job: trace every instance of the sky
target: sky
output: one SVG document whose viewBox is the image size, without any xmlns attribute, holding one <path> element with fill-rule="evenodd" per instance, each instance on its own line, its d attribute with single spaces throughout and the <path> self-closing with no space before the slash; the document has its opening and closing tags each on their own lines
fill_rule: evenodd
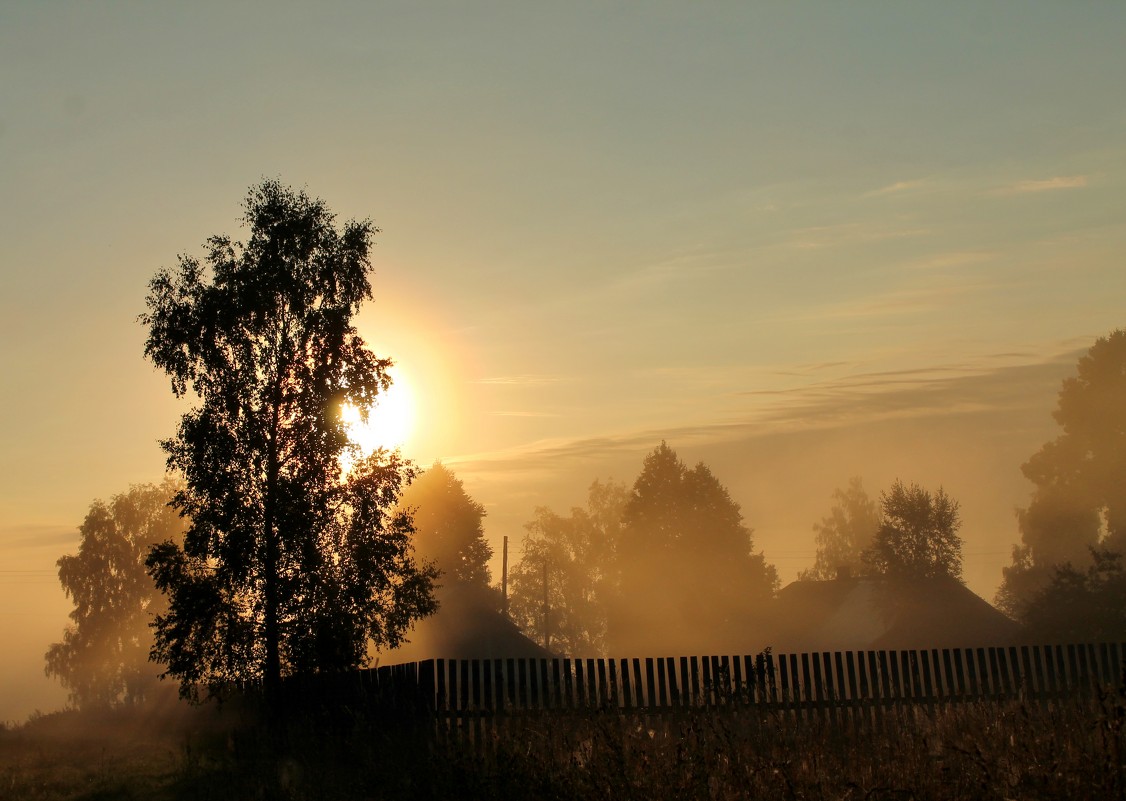
<svg viewBox="0 0 1126 801">
<path fill-rule="evenodd" d="M 1118 3 L 515 3 L 34 3 L 0 0 L 0 626 L 9 641 L 0 682 L 22 693 L 0 703 L 0 720 L 61 702 L 61 691 L 41 676 L 42 651 L 60 636 L 68 608 L 53 562 L 77 547 L 77 528 L 91 502 L 163 475 L 159 446 L 185 408 L 142 354 L 147 280 L 216 233 L 239 235 L 240 206 L 250 186 L 270 176 L 322 198 L 341 220 L 370 217 L 381 229 L 373 255 L 375 300 L 357 318 L 358 329 L 410 387 L 416 421 L 403 449 L 422 466 L 441 458 L 487 508 L 486 532 L 498 552 L 506 534 L 515 550 L 535 506 L 581 506 L 595 477 L 632 482 L 646 453 L 664 439 L 689 463 L 704 460 L 740 504 L 759 547 L 787 581 L 813 562 L 813 523 L 828 512 L 832 491 L 859 474 L 874 495 L 897 478 L 943 488 L 962 503 L 968 586 L 991 599 L 1017 534 L 1013 511 L 1029 498 L 1019 465 L 1058 431 L 1050 415 L 1060 383 L 1096 338 L 1124 325 L 1126 234 L 1126 6 Z"/>
</svg>

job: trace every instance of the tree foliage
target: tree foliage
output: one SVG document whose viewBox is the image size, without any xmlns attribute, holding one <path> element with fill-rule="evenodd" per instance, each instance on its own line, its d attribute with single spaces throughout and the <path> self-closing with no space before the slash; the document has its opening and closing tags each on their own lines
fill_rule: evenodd
<svg viewBox="0 0 1126 801">
<path fill-rule="evenodd" d="M 1035 487 L 1028 507 L 1017 514 L 1022 543 L 1014 548 L 1013 564 L 1005 568 L 997 603 L 1014 617 L 1022 620 L 1032 599 L 1052 581 L 1056 568 L 1070 563 L 1076 568 L 1093 565 L 1091 554 L 1096 548 L 1126 553 L 1126 331 L 1118 330 L 1098 340 L 1077 363 L 1076 375 L 1064 380 L 1053 416 L 1063 432 L 1040 449 L 1022 467 L 1022 471 Z"/>
<path fill-rule="evenodd" d="M 622 532 L 616 560 L 617 586 L 609 617 L 609 646 L 620 652 L 644 650 L 661 641 L 683 648 L 708 648 L 744 642 L 755 617 L 773 597 L 778 581 L 775 569 L 753 550 L 752 531 L 744 525 L 740 507 L 703 462 L 689 469 L 665 442 L 647 456 L 624 508 Z"/>
<path fill-rule="evenodd" d="M 881 522 L 872 544 L 864 553 L 864 561 L 874 573 L 897 579 L 947 577 L 962 580 L 962 541 L 958 534 L 961 522 L 958 502 L 949 497 L 941 487 L 935 494 L 916 484 L 906 485 L 897 480 L 889 490 L 881 493 Z"/>
<path fill-rule="evenodd" d="M 413 619 L 432 611 L 432 571 L 418 567 L 411 554 L 410 517 L 392 510 L 412 469 L 399 455 L 378 451 L 343 475 L 342 456 L 356 455 L 339 412 L 343 403 L 365 411 L 390 383 L 390 360 L 373 356 L 351 322 L 363 301 L 371 298 L 369 251 L 375 228 L 370 221 L 349 221 L 339 230 L 323 202 L 269 180 L 249 190 L 244 219 L 250 235 L 245 244 L 220 235 L 208 239 L 205 260 L 182 255 L 177 273 L 161 270 L 152 280 L 142 323 L 149 329 L 144 354 L 169 375 L 176 396 L 194 395 L 199 404 L 182 417 L 176 434 L 162 443 L 170 466 L 186 479 L 173 504 L 192 521 L 181 546 L 169 541 L 154 548 L 147 562 L 160 589 L 168 595 L 169 611 L 157 617 L 154 655 L 190 695 L 197 684 L 261 677 L 272 694 L 284 673 L 350 668 L 366 660 L 366 640 L 393 647 Z"/>
<path fill-rule="evenodd" d="M 434 563 L 447 580 L 487 586 L 490 580 L 489 562 L 493 552 L 484 535 L 483 520 L 486 514 L 484 507 L 468 495 L 461 480 L 440 462 L 436 463 L 420 474 L 403 492 L 399 507 L 412 515 L 415 531 L 415 548 L 418 558 Z"/>
<path fill-rule="evenodd" d="M 547 643 L 552 650 L 569 655 L 590 656 L 605 654 L 606 645 L 607 603 L 612 593 L 613 569 L 616 547 L 620 537 L 622 515 L 628 495 L 624 484 L 596 481 L 590 486 L 586 508 L 574 507 L 566 518 L 545 507 L 536 508 L 534 519 L 526 524 L 522 558 L 509 573 L 510 615 L 525 632 L 539 643 Z M 546 575 L 548 615 L 545 622 L 543 604 Z"/>
<path fill-rule="evenodd" d="M 179 485 L 169 477 L 159 485 L 136 485 L 107 502 L 94 500 L 79 530 L 81 537 L 78 554 L 61 556 L 58 562 L 60 584 L 74 605 L 61 642 L 52 644 L 46 653 L 46 674 L 57 677 L 68 690 L 71 704 L 82 707 L 136 703 L 144 699 L 159 670 L 148 660 L 153 638 L 150 626 L 154 614 L 163 610 L 164 600 L 146 571 L 144 560 L 150 548 L 159 542 L 181 542 L 185 523 L 169 504 Z"/>
<path fill-rule="evenodd" d="M 1023 542 L 1012 547 L 1012 564 L 1002 568 L 1003 579 L 995 598 L 997 607 L 1016 620 L 1024 620 L 1028 605 L 1037 594 L 1048 586 L 1057 568 L 1064 565 L 1082 565 L 1090 562 L 1090 550 L 1100 539 L 1100 516 L 1098 510 L 1089 506 L 1084 508 L 1075 503 L 1074 497 L 1046 487 L 1034 493 L 1028 507 L 1017 511 L 1018 524 Z"/>
<path fill-rule="evenodd" d="M 877 503 L 865 492 L 861 477 L 852 477 L 846 490 L 839 488 L 833 493 L 834 504 L 829 514 L 813 526 L 816 536 L 817 549 L 815 563 L 812 568 L 799 574 L 800 580 L 827 580 L 836 578 L 839 570 L 845 569 L 857 575 L 864 569 L 863 552 L 871 546 L 881 522 Z"/>
<path fill-rule="evenodd" d="M 1033 594 L 1025 609 L 1025 622 L 1028 632 L 1039 640 L 1054 642 L 1120 642 L 1126 638 L 1126 572 L 1123 568 L 1121 554 L 1103 549 L 1092 549 L 1089 567 L 1082 571 L 1069 563 L 1056 568 L 1047 584 Z"/>
</svg>

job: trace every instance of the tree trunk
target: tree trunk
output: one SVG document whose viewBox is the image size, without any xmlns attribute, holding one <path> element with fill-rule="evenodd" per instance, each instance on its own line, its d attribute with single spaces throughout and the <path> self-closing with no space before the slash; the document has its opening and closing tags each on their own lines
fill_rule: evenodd
<svg viewBox="0 0 1126 801">
<path fill-rule="evenodd" d="M 267 456 L 267 468 L 263 526 L 264 544 L 263 572 L 265 660 L 263 672 L 263 682 L 267 705 L 271 709 L 277 705 L 281 683 L 279 617 L 278 610 L 278 542 L 276 514 L 279 470 L 278 437 L 280 422 L 281 388 L 280 371 L 274 384 L 270 437 Z"/>
</svg>

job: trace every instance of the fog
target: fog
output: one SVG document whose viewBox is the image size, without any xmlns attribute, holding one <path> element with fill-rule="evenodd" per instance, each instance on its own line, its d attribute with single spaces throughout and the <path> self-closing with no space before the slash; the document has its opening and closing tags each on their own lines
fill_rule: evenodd
<svg viewBox="0 0 1126 801">
<path fill-rule="evenodd" d="M 1031 486 L 1020 473 L 1020 464 L 1059 431 L 1050 415 L 1062 379 L 1073 372 L 1077 353 L 1065 353 L 1042 362 L 1011 365 L 953 376 L 917 376 L 902 387 L 885 378 L 876 392 L 862 379 L 786 394 L 732 422 L 629 433 L 569 443 L 551 443 L 489 457 L 448 461 L 471 495 L 486 505 L 485 533 L 494 547 L 493 580 L 499 584 L 502 537 L 510 536 L 511 561 L 519 560 L 523 528 L 537 506 L 548 506 L 561 513 L 585 503 L 587 488 L 595 478 L 612 478 L 630 485 L 639 473 L 644 456 L 664 438 L 689 465 L 704 461 L 742 509 L 745 524 L 753 529 L 754 545 L 777 570 L 783 586 L 814 561 L 813 525 L 830 510 L 832 491 L 859 475 L 873 498 L 897 478 L 935 489 L 941 486 L 962 505 L 965 580 L 970 589 L 991 602 L 1018 534 L 1013 509 L 1027 503 Z M 43 655 L 49 644 L 59 639 L 70 607 L 54 574 L 54 560 L 77 549 L 79 519 L 72 528 L 10 533 L 5 571 L 0 576 L 0 616 L 6 641 L 0 657 L 0 720 L 20 720 L 37 709 L 47 711 L 62 706 L 66 693 L 43 673 Z"/>
<path fill-rule="evenodd" d="M 36 710 L 46 712 L 60 708 L 66 700 L 66 691 L 55 681 L 44 676 L 44 654 L 49 644 L 60 637 L 71 607 L 61 589 L 53 569 L 55 560 L 61 553 L 52 553 L 56 548 L 40 546 L 27 550 L 20 560 L 5 559 L 5 567 L 0 573 L 0 629 L 3 633 L 3 646 L 0 655 L 0 721 L 20 721 Z M 77 547 L 77 532 L 72 535 L 72 549 Z"/>
<path fill-rule="evenodd" d="M 745 524 L 754 529 L 754 543 L 777 568 L 783 586 L 813 564 L 815 552 L 813 525 L 830 511 L 833 491 L 858 475 L 873 498 L 897 479 L 935 489 L 941 486 L 961 505 L 965 580 L 970 589 L 991 602 L 1014 544 L 1020 540 L 1014 510 L 1027 504 L 1032 486 L 1020 473 L 1020 465 L 1060 430 L 1051 416 L 1062 379 L 1073 373 L 1080 351 L 1060 354 L 1042 361 L 1013 364 L 956 376 L 918 375 L 903 388 L 896 377 L 884 377 L 876 391 L 857 392 L 860 380 L 795 392 L 778 399 L 774 405 L 721 425 L 688 426 L 544 446 L 483 459 L 451 463 L 470 493 L 487 505 L 486 530 L 498 555 L 504 534 L 517 549 L 534 507 L 544 504 L 562 513 L 585 502 L 587 486 L 596 478 L 612 478 L 632 485 L 646 453 L 665 438 L 688 465 L 704 461 L 741 506 Z M 494 558 L 493 573 L 499 576 L 500 562 Z"/>
</svg>

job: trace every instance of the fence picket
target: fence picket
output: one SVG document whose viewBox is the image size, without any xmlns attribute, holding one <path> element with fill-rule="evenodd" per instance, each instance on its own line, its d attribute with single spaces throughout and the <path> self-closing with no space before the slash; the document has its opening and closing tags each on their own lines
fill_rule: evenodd
<svg viewBox="0 0 1126 801">
<path fill-rule="evenodd" d="M 844 663 L 844 654 L 838 651 L 833 653 L 834 663 L 833 670 L 835 678 L 835 689 L 837 700 L 847 700 L 851 698 L 846 689 L 846 677 Z M 850 657 L 852 652 L 848 652 Z"/>
<path fill-rule="evenodd" d="M 1053 658 L 1056 665 L 1056 674 L 1057 686 L 1061 694 L 1072 691 L 1071 682 L 1067 670 L 1066 646 L 1060 645 L 1056 645 L 1052 647 Z"/>
<path fill-rule="evenodd" d="M 527 705 L 529 709 L 538 709 L 542 708 L 542 701 L 538 667 L 539 660 L 535 658 L 528 658 L 527 661 L 528 676 L 527 680 L 528 684 L 528 701 Z"/>
<path fill-rule="evenodd" d="M 855 727 L 861 724 L 856 665 L 854 652 L 850 650 L 844 653 L 844 662 L 845 670 L 841 672 L 843 681 L 847 673 L 847 686 L 848 716 L 851 726 Z"/>
<path fill-rule="evenodd" d="M 1009 690 L 1004 661 L 1004 650 L 994 647 L 988 648 L 989 662 L 988 674 L 993 682 L 995 694 L 1001 697 L 1007 697 Z"/>
<path fill-rule="evenodd" d="M 1109 643 L 1100 643 L 1097 647 L 1097 651 L 1099 659 L 1098 677 L 1100 685 L 1106 685 L 1114 683 L 1111 675 L 1109 653 Z"/>
<path fill-rule="evenodd" d="M 667 664 L 669 688 L 669 701 L 670 707 L 674 708 L 680 706 L 682 702 L 680 688 L 677 675 L 677 663 L 675 657 L 668 657 L 666 660 Z"/>
<path fill-rule="evenodd" d="M 656 708 L 657 703 L 654 664 L 653 658 L 648 658 L 644 659 L 645 669 L 646 707 L 651 710 Z"/>
<path fill-rule="evenodd" d="M 470 661 L 471 669 L 471 691 L 472 705 L 474 709 L 481 709 L 482 695 L 481 661 L 476 659 Z"/>
<path fill-rule="evenodd" d="M 686 703 L 691 706 L 701 705 L 703 699 L 700 688 L 698 659 L 695 655 L 687 658 L 687 673 L 685 674 L 686 692 Z"/>
<path fill-rule="evenodd" d="M 888 654 L 885 650 L 875 652 L 869 652 L 870 662 L 873 672 L 874 692 L 881 702 L 878 706 L 882 708 L 886 705 L 886 701 L 891 698 L 892 692 Z"/>
<path fill-rule="evenodd" d="M 749 665 L 749 657 L 745 657 L 741 660 L 739 656 L 734 656 L 731 661 L 732 667 L 732 678 L 733 694 L 732 698 L 736 705 L 742 705 L 747 703 L 748 693 L 748 683 L 744 677 L 744 662 Z"/>
<path fill-rule="evenodd" d="M 807 700 L 812 701 L 812 718 L 817 719 L 822 718 L 825 707 L 824 683 L 822 673 L 823 653 L 814 652 L 810 657 L 811 669 L 807 674 L 803 665 L 803 674 L 806 680 L 807 692 Z"/>
<path fill-rule="evenodd" d="M 802 675 L 800 670 L 801 660 L 801 656 L 797 654 L 791 654 L 788 659 L 790 671 L 790 700 L 793 712 L 794 721 L 800 721 L 803 717 L 801 704 L 804 702 L 804 689 L 802 685 Z"/>
<path fill-rule="evenodd" d="M 627 709 L 631 709 L 635 706 L 634 697 L 634 692 L 630 677 L 628 659 L 623 659 L 619 661 L 622 702 L 623 708 Z"/>
<path fill-rule="evenodd" d="M 576 659 L 574 663 L 575 706 L 579 708 L 588 708 L 589 704 L 586 689 L 586 681 L 584 663 L 583 659 Z"/>
<path fill-rule="evenodd" d="M 1020 646 L 1019 651 L 1020 679 L 1018 688 L 1023 697 L 1029 701 L 1035 700 L 1039 688 L 1035 683 L 1032 662 L 1031 649 L 1027 646 Z"/>
<path fill-rule="evenodd" d="M 1020 669 L 1016 658 L 1017 649 L 1013 648 L 1011 653 L 1009 648 L 997 648 L 997 662 L 1001 675 L 1001 697 L 1006 698 L 1016 697 L 1015 687 L 1017 680 L 1012 671 Z"/>
<path fill-rule="evenodd" d="M 959 694 L 965 698 L 971 698 L 976 697 L 981 692 L 981 688 L 977 683 L 977 668 L 974 664 L 974 649 L 967 648 L 958 652 L 963 666 L 965 669 L 965 674 L 958 672 L 958 683 L 961 685 L 962 693 Z"/>
<path fill-rule="evenodd" d="M 922 671 L 922 676 L 925 708 L 929 714 L 933 714 L 937 695 L 936 688 L 938 673 L 938 658 L 936 649 L 920 651 L 920 664 Z"/>
<path fill-rule="evenodd" d="M 796 655 L 780 654 L 775 658 L 771 655 L 771 661 L 774 672 L 773 679 L 774 686 L 772 691 L 776 693 L 776 703 L 786 712 L 791 702 L 793 678 L 790 678 L 796 674 Z"/>
<path fill-rule="evenodd" d="M 1033 658 L 1037 671 L 1041 673 L 1040 685 L 1048 700 L 1055 700 L 1057 692 L 1057 675 L 1054 663 L 1054 649 L 1049 645 L 1033 646 Z"/>
<path fill-rule="evenodd" d="M 350 674 L 299 675 L 287 678 L 287 691 L 292 698 L 432 715 L 436 737 L 463 737 L 481 749 L 491 749 L 514 709 L 524 714 L 562 710 L 613 709 L 625 714 L 666 715 L 687 707 L 715 710 L 753 708 L 778 713 L 784 721 L 822 721 L 854 729 L 885 725 L 885 716 L 923 707 L 929 715 L 936 708 L 969 701 L 1003 701 L 1018 699 L 1047 706 L 1076 694 L 1088 693 L 1122 681 L 1123 643 L 1088 643 L 891 651 L 829 651 L 791 654 L 723 655 L 613 659 L 435 659 L 367 669 Z"/>
<path fill-rule="evenodd" d="M 1088 691 L 1099 684 L 1095 675 L 1095 666 L 1093 663 L 1093 653 L 1094 647 L 1090 643 L 1078 646 L 1080 670 L 1084 678 L 1083 689 Z"/>
<path fill-rule="evenodd" d="M 718 657 L 718 663 L 713 665 L 713 675 L 717 675 L 717 684 L 721 686 L 722 690 L 722 702 L 727 705 L 734 703 L 733 686 L 732 682 L 733 680 L 729 657 L 725 655 Z"/>
<path fill-rule="evenodd" d="M 446 666 L 447 659 L 436 659 L 436 668 L 437 688 L 435 702 L 435 710 L 442 722 L 439 729 L 445 734 L 448 724 L 448 696 Z"/>
</svg>

